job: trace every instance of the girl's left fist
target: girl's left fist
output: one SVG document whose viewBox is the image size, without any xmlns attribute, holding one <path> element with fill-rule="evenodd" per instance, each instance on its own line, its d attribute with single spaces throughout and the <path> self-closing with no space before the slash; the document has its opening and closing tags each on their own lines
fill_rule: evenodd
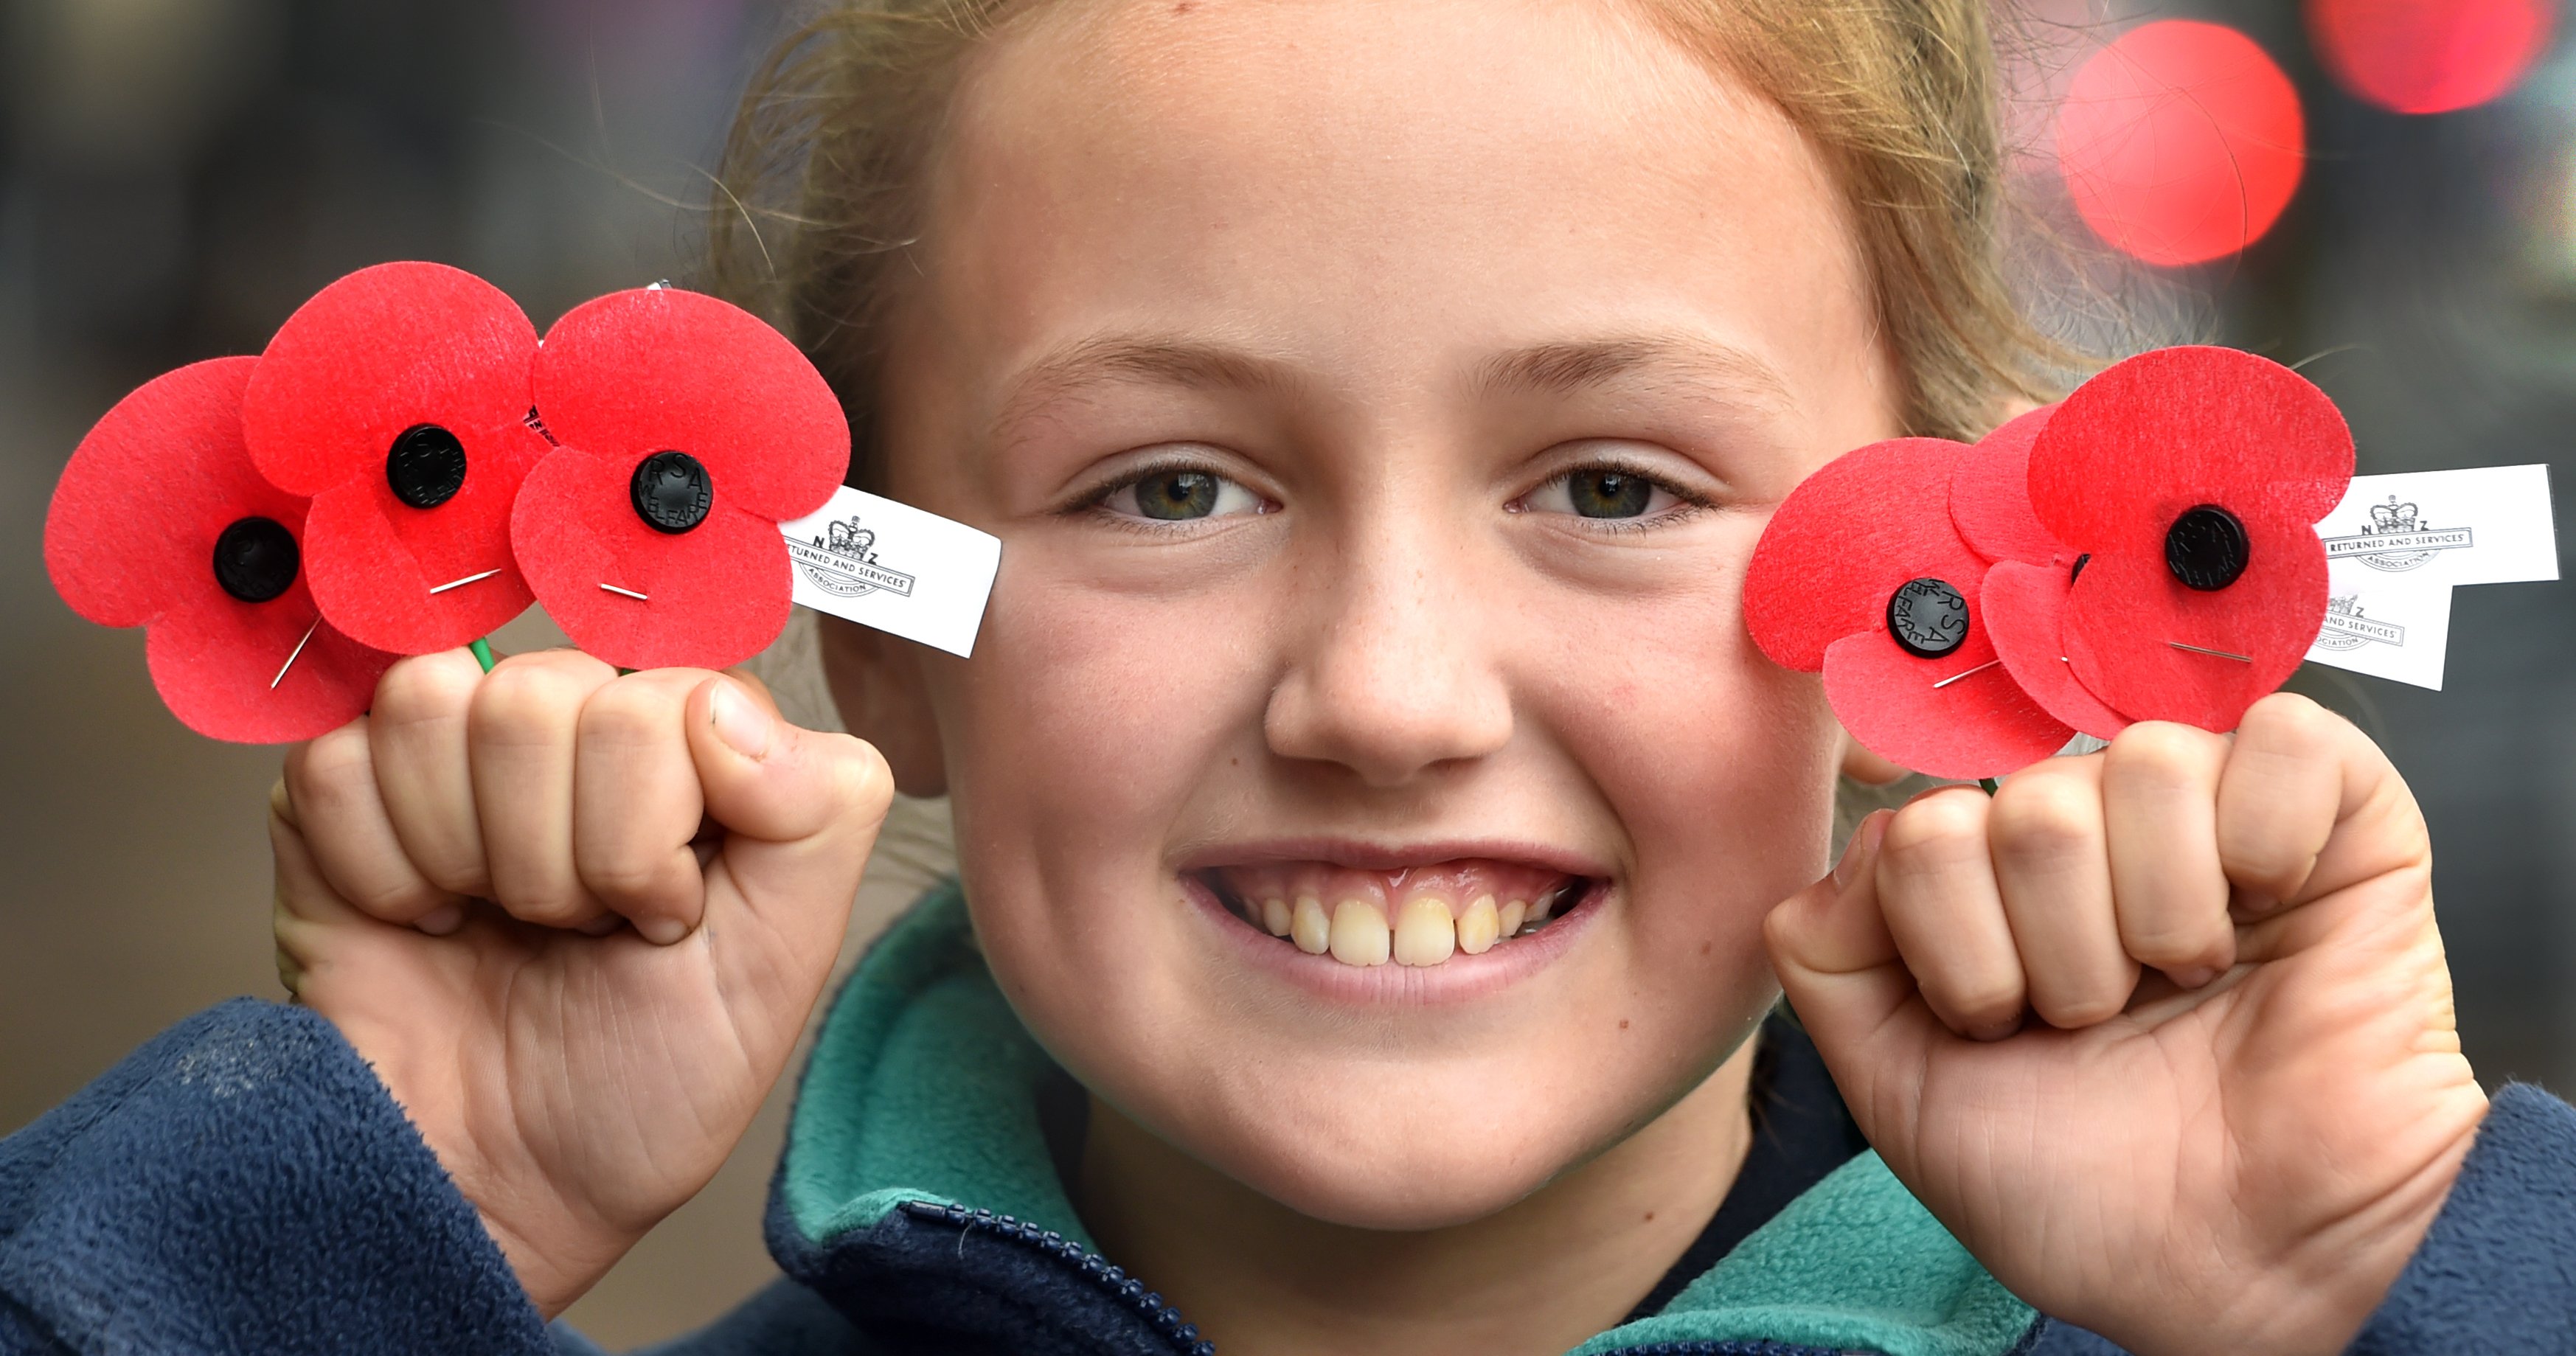
<svg viewBox="0 0 2576 1356">
<path fill-rule="evenodd" d="M 2412 797 L 2381 751 L 2352 726 L 2304 698 L 2279 694 L 2254 705 L 2233 737 L 2161 722 L 2132 726 L 2100 754 L 2049 760 L 2013 777 L 1991 800 L 1973 788 L 1947 788 L 1865 821 L 1835 873 L 1774 911 L 1766 931 L 1781 980 L 1864 1132 L 1897 1175 L 2009 1287 L 2042 1309 L 2140 1351 L 2341 1351 L 2385 1294 L 2438 1212 L 2487 1106 L 2456 1039 L 2451 986 L 2432 908 L 2427 831 Z"/>
</svg>

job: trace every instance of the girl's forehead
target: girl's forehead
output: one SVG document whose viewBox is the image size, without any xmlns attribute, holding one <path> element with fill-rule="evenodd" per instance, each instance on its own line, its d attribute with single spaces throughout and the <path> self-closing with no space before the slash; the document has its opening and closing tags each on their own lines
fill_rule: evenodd
<svg viewBox="0 0 2576 1356">
<path fill-rule="evenodd" d="M 1130 223 L 1151 216 L 1289 216 L 1359 246 L 1397 225 L 1569 218 L 1599 232 L 1667 227 L 1641 208 L 1720 218 L 1721 197 L 1806 218 L 1839 214 L 1830 177 L 1787 117 L 1713 62 L 1676 45 L 1620 0 L 1098 0 L 1042 7 L 1008 29 L 971 65 L 941 161 L 947 198 L 1009 188 L 1009 210 Z"/>
<path fill-rule="evenodd" d="M 1102 335 L 1178 340 L 1275 354 L 1364 400 L 1550 345 L 1632 339 L 1745 353 L 1811 400 L 1823 367 L 1843 381 L 1872 343 L 1864 272 L 1841 198 L 1819 158 L 1785 115 L 1709 61 L 1668 41 L 1625 4 L 1519 0 L 1200 0 L 1193 4 L 1102 2 L 1039 10 L 1008 30 L 972 63 L 935 170 L 918 262 L 945 338 L 967 357 L 988 418 L 1040 363 Z"/>
</svg>

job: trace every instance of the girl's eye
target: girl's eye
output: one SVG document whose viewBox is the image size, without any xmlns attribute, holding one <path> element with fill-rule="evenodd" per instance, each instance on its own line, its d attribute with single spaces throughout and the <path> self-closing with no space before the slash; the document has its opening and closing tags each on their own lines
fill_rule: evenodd
<svg viewBox="0 0 2576 1356">
<path fill-rule="evenodd" d="M 1527 508 L 1548 512 L 1570 513 L 1588 519 L 1634 519 L 1665 514 L 1688 502 L 1667 486 L 1628 469 L 1617 467 L 1584 467 L 1561 474 L 1533 491 L 1524 502 Z"/>
<path fill-rule="evenodd" d="M 1100 500 L 1101 507 L 1111 513 L 1155 521 L 1186 521 L 1261 512 L 1265 504 L 1261 497 L 1231 480 L 1203 470 L 1170 468 L 1148 472 L 1136 479 L 1117 486 Z"/>
</svg>

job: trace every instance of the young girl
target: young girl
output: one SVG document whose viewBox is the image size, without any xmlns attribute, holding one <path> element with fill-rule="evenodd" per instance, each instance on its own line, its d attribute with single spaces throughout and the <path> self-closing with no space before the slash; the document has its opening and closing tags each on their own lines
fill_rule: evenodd
<svg viewBox="0 0 2576 1356">
<path fill-rule="evenodd" d="M 371 716 L 291 754 L 275 802 L 280 964 L 298 1007 L 235 1002 L 181 1025 L 0 1150 L 0 1351 L 538 1351 L 587 1345 L 544 1326 L 724 1159 L 806 1028 L 890 791 L 952 798 L 962 871 L 879 942 L 821 1026 L 768 1218 L 785 1282 L 675 1352 L 2091 1352 L 2556 1350 L 2569 1325 L 2576 1112 L 2525 1088 L 2488 1103 L 2457 1050 L 2420 817 L 2386 760 L 2352 728 L 2295 697 L 2264 701 L 2231 738 L 2173 725 L 1869 818 L 1822 880 L 1842 740 L 1814 681 L 1762 659 L 1739 616 L 1742 573 L 1771 508 L 1836 453 L 1902 432 L 1972 438 L 2033 391 L 2036 355 L 1997 275 L 1990 51 L 1978 0 L 1822 5 L 1785 0 L 863 0 L 828 16 L 763 78 L 734 150 L 795 188 L 759 241 L 776 307 L 841 391 L 861 440 L 854 481 L 1002 536 L 1006 561 L 971 662 L 827 622 L 827 668 L 853 738 L 794 729 L 743 676 L 616 670 L 576 652 L 410 660 L 387 675 Z M 1804 1028 L 1766 1019 L 1784 987 Z"/>
</svg>

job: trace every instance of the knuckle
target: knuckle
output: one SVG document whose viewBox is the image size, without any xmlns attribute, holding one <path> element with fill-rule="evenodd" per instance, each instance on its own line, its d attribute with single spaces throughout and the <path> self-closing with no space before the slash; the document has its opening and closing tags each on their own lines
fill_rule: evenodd
<svg viewBox="0 0 2576 1356">
<path fill-rule="evenodd" d="M 546 651 L 506 658 L 474 688 L 468 720 L 479 734 L 505 734 L 565 723 L 614 672 L 599 661 L 570 651 Z"/>
<path fill-rule="evenodd" d="M 622 746 L 637 746 L 660 742 L 679 743 L 684 737 L 679 716 L 680 701 L 657 684 L 636 682 L 646 675 L 632 675 L 612 682 L 591 695 L 579 714 L 579 733 L 584 742 Z"/>
<path fill-rule="evenodd" d="M 2259 887 L 2295 884 L 2310 871 L 2314 860 L 2313 853 L 2277 825 L 2221 824 L 2218 847 L 2221 872 L 2227 880 L 2241 885 Z"/>
<path fill-rule="evenodd" d="M 2198 728 L 2177 723 L 2156 721 L 2135 723 L 2116 737 L 2104 752 L 2104 776 L 2127 781 L 2158 784 L 2180 784 L 2195 781 L 2197 771 L 2207 762 L 2209 751 L 2219 737 Z"/>
<path fill-rule="evenodd" d="M 282 777 L 289 800 L 299 816 L 330 813 L 373 784 L 372 756 L 362 716 L 358 721 L 314 739 L 291 753 L 285 762 Z"/>
<path fill-rule="evenodd" d="M 1900 872 L 1935 870 L 1983 853 L 1988 809 L 1982 792 L 1940 792 L 1923 797 L 1897 811 L 1884 830 L 1880 850 L 1882 860 Z"/>
<path fill-rule="evenodd" d="M 379 681 L 373 710 L 386 723 L 404 725 L 456 717 L 466 709 L 481 681 L 479 666 L 460 652 L 407 657 L 389 668 Z"/>
<path fill-rule="evenodd" d="M 2313 700 L 2300 694 L 2275 692 L 2252 705 L 2240 725 L 2240 737 L 2250 742 L 2296 752 L 2323 748 L 2336 739 L 2348 723 Z"/>
<path fill-rule="evenodd" d="M 2089 848 L 2102 841 L 2103 833 L 2098 790 L 2063 777 L 2006 783 L 1989 812 L 1996 852 L 2020 858 L 2053 858 Z"/>
</svg>

